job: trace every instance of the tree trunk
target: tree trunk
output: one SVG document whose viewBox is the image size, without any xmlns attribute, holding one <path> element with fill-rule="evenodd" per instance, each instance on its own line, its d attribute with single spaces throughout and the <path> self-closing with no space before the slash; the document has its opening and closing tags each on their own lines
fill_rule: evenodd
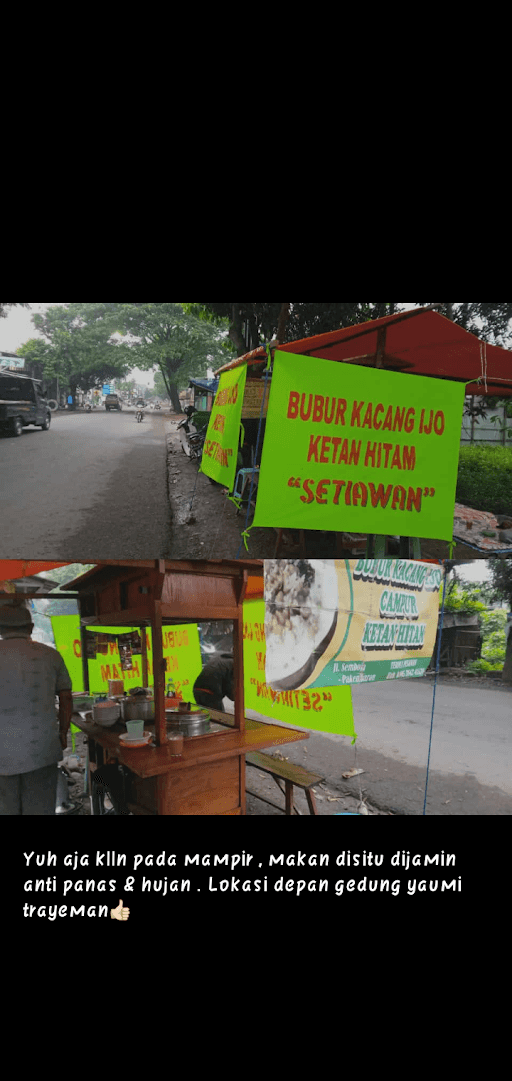
<svg viewBox="0 0 512 1081">
<path fill-rule="evenodd" d="M 229 330 L 228 335 L 234 344 L 239 356 L 243 355 L 248 351 L 242 334 L 242 317 L 237 305 L 233 305 L 232 312 L 232 321 Z"/>
<path fill-rule="evenodd" d="M 172 407 L 174 411 L 179 414 L 182 412 L 182 407 L 179 398 L 178 389 L 176 383 L 169 383 L 169 387 L 168 387 L 171 400 Z"/>
<path fill-rule="evenodd" d="M 160 370 L 167 393 L 170 399 L 173 410 L 177 413 L 181 413 L 181 404 L 179 400 L 179 396 L 177 386 L 177 384 L 171 381 L 169 371 L 161 361 L 158 365 Z"/>
<path fill-rule="evenodd" d="M 502 673 L 502 680 L 508 682 L 512 682 L 512 630 L 510 630 L 508 636 L 506 653 L 504 665 Z"/>
<path fill-rule="evenodd" d="M 290 303 L 282 303 L 279 316 L 276 337 L 277 341 L 282 345 L 284 342 L 285 330 L 289 315 L 290 307 Z"/>
</svg>

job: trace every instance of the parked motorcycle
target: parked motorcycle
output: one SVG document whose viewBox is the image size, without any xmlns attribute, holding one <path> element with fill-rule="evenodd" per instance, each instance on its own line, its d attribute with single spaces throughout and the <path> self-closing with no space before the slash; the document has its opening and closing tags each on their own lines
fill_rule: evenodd
<svg viewBox="0 0 512 1081">
<path fill-rule="evenodd" d="M 177 429 L 179 436 L 182 450 L 188 457 L 192 457 L 192 444 L 198 440 L 191 440 L 191 437 L 198 434 L 197 429 L 191 418 L 198 411 L 192 406 L 188 406 L 185 410 L 186 417 L 178 424 Z"/>
</svg>

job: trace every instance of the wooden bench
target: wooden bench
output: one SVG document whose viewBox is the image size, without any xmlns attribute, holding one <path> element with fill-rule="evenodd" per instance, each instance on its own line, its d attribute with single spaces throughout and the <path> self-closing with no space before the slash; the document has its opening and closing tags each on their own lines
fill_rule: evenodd
<svg viewBox="0 0 512 1081">
<path fill-rule="evenodd" d="M 305 769 L 299 765 L 277 759 L 269 754 L 259 753 L 246 753 L 246 763 L 271 775 L 280 790 L 285 796 L 285 809 L 279 806 L 272 801 L 246 788 L 248 794 L 269 804 L 287 815 L 301 814 L 293 802 L 293 786 L 301 788 L 305 791 L 310 814 L 318 815 L 313 789 L 314 785 L 322 782 L 324 778 Z M 280 780 L 284 781 L 285 786 L 284 791 Z"/>
</svg>

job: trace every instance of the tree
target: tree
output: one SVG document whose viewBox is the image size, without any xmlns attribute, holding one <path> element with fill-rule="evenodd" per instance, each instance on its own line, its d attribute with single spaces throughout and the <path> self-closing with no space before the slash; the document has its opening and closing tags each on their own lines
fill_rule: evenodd
<svg viewBox="0 0 512 1081">
<path fill-rule="evenodd" d="M 180 412 L 178 390 L 184 388 L 191 377 L 201 377 L 206 375 L 208 367 L 222 364 L 233 354 L 230 350 L 227 356 L 223 343 L 227 334 L 224 329 L 210 322 L 202 320 L 179 304 L 121 304 L 116 306 L 116 329 L 136 340 L 129 348 L 133 364 L 146 371 L 156 367 L 161 374 L 166 392 L 176 412 Z"/>
<path fill-rule="evenodd" d="M 16 350 L 17 355 L 25 358 L 26 362 L 26 369 L 34 378 L 44 380 L 45 359 L 51 354 L 51 346 L 46 342 L 39 338 L 30 339 Z"/>
<path fill-rule="evenodd" d="M 41 377 L 48 380 L 56 378 L 68 385 L 74 402 L 78 387 L 84 391 L 100 386 L 114 378 L 123 378 L 129 371 L 131 356 L 128 345 L 114 338 L 115 328 L 114 312 L 116 304 L 72 304 L 50 308 L 42 315 L 37 313 L 32 316 L 33 323 L 43 336 L 43 339 L 30 339 L 16 351 L 41 369 Z"/>
<path fill-rule="evenodd" d="M 320 304 L 306 303 L 285 305 L 277 303 L 184 304 L 185 309 L 205 320 L 221 325 L 228 323 L 228 335 L 232 342 L 237 355 L 241 355 L 276 337 L 282 343 L 287 342 L 353 325 L 394 313 L 399 307 L 395 304 L 360 304 L 352 303 L 338 304 L 328 303 Z"/>
<path fill-rule="evenodd" d="M 510 348 L 512 343 L 512 303 L 466 303 L 464 304 L 442 304 L 438 310 L 445 316 L 485 342 L 505 348 Z M 464 414 L 477 418 L 486 418 L 494 409 L 505 406 L 507 417 L 512 418 L 512 398 L 502 399 L 495 397 L 481 398 L 473 396 L 466 400 Z M 502 418 L 498 413 L 490 416 L 491 422 L 502 426 Z M 512 426 L 506 427 L 507 436 L 512 437 Z"/>
<path fill-rule="evenodd" d="M 53 580 L 58 583 L 52 593 L 56 600 L 46 599 L 38 603 L 46 616 L 66 614 L 73 614 L 78 611 L 77 603 L 76 599 L 69 600 L 63 599 L 59 599 L 59 589 L 66 590 L 66 584 L 72 581 L 93 568 L 96 564 L 90 564 L 72 563 L 61 567 L 53 568 L 50 573 Z M 43 572 L 37 576 L 44 577 L 48 577 L 48 572 Z"/>
<path fill-rule="evenodd" d="M 135 386 L 135 381 L 136 380 L 132 379 L 128 381 L 116 380 L 116 391 L 122 395 L 131 398 L 134 392 Z"/>
<path fill-rule="evenodd" d="M 512 319 L 512 304 L 504 303 L 497 304 L 489 303 L 467 303 L 465 304 L 444 304 L 439 307 L 439 312 L 482 340 L 507 348 L 511 338 L 510 323 Z M 426 306 L 422 303 L 416 306 Z"/>
<path fill-rule="evenodd" d="M 497 599 L 505 600 L 512 609 L 512 560 L 508 559 L 495 558 L 494 560 L 488 562 L 492 578 L 491 578 Z M 506 653 L 502 677 L 506 681 L 512 681 L 512 629 L 508 635 Z"/>
<path fill-rule="evenodd" d="M 30 304 L 0 303 L 0 317 L 5 318 L 10 314 L 6 309 L 9 309 L 16 306 L 21 306 L 30 309 Z"/>
<path fill-rule="evenodd" d="M 163 378 L 162 374 L 160 370 L 155 372 L 154 379 L 154 393 L 159 397 L 164 399 L 168 397 L 168 391 Z"/>
<path fill-rule="evenodd" d="M 471 584 L 461 584 L 456 577 L 448 583 L 445 598 L 445 610 L 450 611 L 476 612 L 481 613 L 485 611 L 485 605 L 480 598 L 480 590 L 478 586 Z"/>
</svg>

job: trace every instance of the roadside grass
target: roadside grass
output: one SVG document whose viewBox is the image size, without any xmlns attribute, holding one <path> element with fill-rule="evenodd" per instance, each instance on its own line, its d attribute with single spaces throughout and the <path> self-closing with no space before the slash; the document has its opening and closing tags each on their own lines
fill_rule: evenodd
<svg viewBox="0 0 512 1081">
<path fill-rule="evenodd" d="M 456 501 L 477 510 L 488 511 L 496 515 L 512 512 L 512 447 L 473 445 L 460 447 L 458 474 L 456 490 Z"/>
</svg>

